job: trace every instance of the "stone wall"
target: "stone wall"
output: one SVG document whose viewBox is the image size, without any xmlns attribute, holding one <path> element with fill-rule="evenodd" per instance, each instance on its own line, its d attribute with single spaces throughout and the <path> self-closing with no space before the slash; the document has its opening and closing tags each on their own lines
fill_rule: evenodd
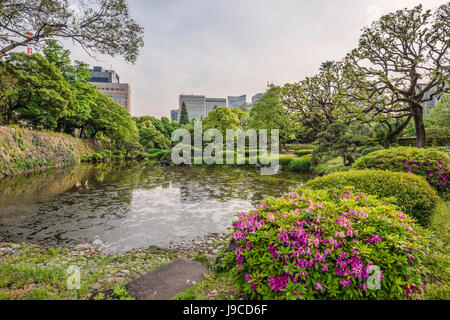
<svg viewBox="0 0 450 320">
<path fill-rule="evenodd" d="M 93 153 L 103 148 L 100 143 L 89 140 L 78 139 L 68 135 L 53 133 L 47 133 L 18 128 L 0 126 L 0 179 L 6 176 L 21 174 L 46 169 L 52 167 L 64 166 L 73 163 L 77 163 L 84 154 Z"/>
</svg>

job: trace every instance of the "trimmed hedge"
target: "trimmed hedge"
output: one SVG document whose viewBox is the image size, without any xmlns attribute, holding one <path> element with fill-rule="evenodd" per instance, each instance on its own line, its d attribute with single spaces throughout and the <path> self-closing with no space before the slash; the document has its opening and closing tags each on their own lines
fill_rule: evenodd
<svg viewBox="0 0 450 320">
<path fill-rule="evenodd" d="M 305 155 L 312 154 L 313 150 L 314 149 L 305 149 L 303 150 L 298 150 L 294 152 L 296 155 L 300 157 Z"/>
<path fill-rule="evenodd" d="M 388 149 L 375 152 L 360 158 L 352 166 L 357 169 L 377 169 L 404 172 L 410 172 L 424 177 L 429 183 L 433 187 L 441 194 L 445 194 L 449 192 L 450 166 L 450 159 L 448 155 L 433 148 L 428 149 L 424 149 L 409 147 L 397 147 L 399 148 Z"/>
<path fill-rule="evenodd" d="M 429 242 L 428 234 L 409 217 L 399 211 L 397 206 L 385 203 L 372 196 L 368 196 L 347 190 L 339 193 L 323 190 L 298 189 L 280 198 L 268 198 L 254 209 L 246 213 L 239 213 L 237 219 L 233 224 L 234 230 L 233 236 L 238 245 L 235 250 L 225 254 L 225 261 L 232 267 L 230 272 L 238 289 L 249 299 L 399 299 L 414 298 L 421 293 L 422 278 L 420 274 L 425 257 L 425 250 Z"/>
<path fill-rule="evenodd" d="M 315 145 L 307 144 L 286 144 L 285 147 L 286 150 L 295 150 L 293 151 L 301 150 L 305 150 L 317 148 L 316 147 Z"/>
<path fill-rule="evenodd" d="M 379 170 L 350 170 L 352 171 L 334 173 L 308 181 L 305 185 L 306 188 L 317 189 L 342 188 L 346 186 L 351 186 L 357 190 L 383 198 L 391 198 L 392 202 L 402 208 L 404 212 L 416 219 L 422 225 L 428 225 L 430 216 L 440 200 L 439 196 L 434 189 L 429 186 L 427 182 L 423 178 L 410 173 L 395 172 Z"/>
<path fill-rule="evenodd" d="M 450 136 L 444 136 L 440 137 L 427 137 L 426 140 L 426 145 L 429 146 L 445 146 L 450 145 Z M 409 146 L 414 147 L 416 144 L 416 137 L 401 137 L 396 139 L 396 141 L 399 145 L 404 146 Z"/>
<path fill-rule="evenodd" d="M 364 147 L 361 152 L 361 153 L 363 156 L 371 153 L 376 151 L 383 150 L 384 150 L 384 148 L 380 146 L 371 146 L 369 147 Z"/>
</svg>

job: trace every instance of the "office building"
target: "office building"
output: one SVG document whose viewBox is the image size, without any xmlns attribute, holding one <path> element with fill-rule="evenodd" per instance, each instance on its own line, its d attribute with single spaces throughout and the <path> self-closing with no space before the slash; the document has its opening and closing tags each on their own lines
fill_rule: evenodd
<svg viewBox="0 0 450 320">
<path fill-rule="evenodd" d="M 228 107 L 231 108 L 237 108 L 242 107 L 246 105 L 246 95 L 243 95 L 239 96 L 228 96 Z"/>
<path fill-rule="evenodd" d="M 226 107 L 227 103 L 225 98 L 206 98 L 205 102 L 206 104 L 206 116 L 216 107 Z"/>
<path fill-rule="evenodd" d="M 206 97 L 203 95 L 188 95 L 181 94 L 179 97 L 179 103 L 178 118 L 180 115 L 181 109 L 184 102 L 188 112 L 189 120 L 195 119 L 200 120 L 206 117 Z"/>
<path fill-rule="evenodd" d="M 265 94 L 263 93 L 259 93 L 255 94 L 252 98 L 252 105 L 253 105 L 261 99 L 261 97 Z"/>
<path fill-rule="evenodd" d="M 120 78 L 118 74 L 115 71 L 111 70 L 105 70 L 103 67 L 99 66 L 94 66 L 93 69 L 88 70 L 90 71 L 91 77 L 90 82 L 114 83 L 120 83 Z"/>
<path fill-rule="evenodd" d="M 90 69 L 91 77 L 90 82 L 96 86 L 101 92 L 109 97 L 114 101 L 119 104 L 123 107 L 131 114 L 131 89 L 129 84 L 125 83 L 120 83 L 120 79 L 118 74 L 112 70 L 106 70 L 98 66 L 92 68 L 94 69 Z"/>
<path fill-rule="evenodd" d="M 179 120 L 178 115 L 178 110 L 171 110 L 170 113 L 170 117 L 171 121 L 179 121 L 178 118 Z"/>
<path fill-rule="evenodd" d="M 431 109 L 435 107 L 438 100 L 440 99 L 441 95 L 439 94 L 435 94 L 436 90 L 436 87 L 433 87 L 424 94 L 422 101 L 423 108 L 424 110 L 424 114 L 427 115 L 430 111 Z M 417 84 L 421 91 L 425 88 L 426 84 Z M 444 86 L 444 88 L 448 88 L 448 84 Z"/>
</svg>

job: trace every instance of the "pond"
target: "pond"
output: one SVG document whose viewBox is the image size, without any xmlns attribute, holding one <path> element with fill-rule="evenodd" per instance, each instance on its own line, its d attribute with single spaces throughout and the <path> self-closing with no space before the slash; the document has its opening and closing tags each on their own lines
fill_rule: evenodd
<svg viewBox="0 0 450 320">
<path fill-rule="evenodd" d="M 249 210 L 266 196 L 278 196 L 308 180 L 310 176 L 284 171 L 272 176 L 261 176 L 259 170 L 251 168 L 195 167 L 156 167 L 146 163 L 136 163 L 122 166 L 102 166 L 82 165 L 50 170 L 25 176 L 8 177 L 0 181 L 0 236 L 9 241 L 21 241 L 39 243 L 50 245 L 72 245 L 82 242 L 89 242 L 106 252 L 123 252 L 135 248 L 154 246 L 173 248 L 186 245 L 194 239 L 212 233 L 224 233 L 230 227 L 236 213 Z"/>
</svg>

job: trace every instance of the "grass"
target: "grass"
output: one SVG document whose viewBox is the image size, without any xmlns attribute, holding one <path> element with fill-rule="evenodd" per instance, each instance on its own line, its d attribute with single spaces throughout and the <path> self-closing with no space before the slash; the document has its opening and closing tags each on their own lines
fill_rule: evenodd
<svg viewBox="0 0 450 320">
<path fill-rule="evenodd" d="M 317 173 L 319 172 L 323 172 L 327 174 L 335 172 L 346 171 L 350 170 L 350 166 L 347 167 L 343 165 L 343 158 L 341 157 L 337 157 L 325 162 L 327 163 L 317 165 L 312 168 L 313 171 Z"/>
<path fill-rule="evenodd" d="M 441 300 L 450 300 L 450 224 L 450 201 L 442 201 L 432 217 L 429 229 L 433 232 L 432 245 L 426 266 L 425 275 L 425 294 L 423 299 L 432 300 L 436 299 Z"/>
<path fill-rule="evenodd" d="M 15 250 L 14 254 L 0 256 L 0 299 L 87 299 L 96 291 L 114 290 L 114 298 L 123 300 L 130 298 L 121 286 L 123 284 L 171 261 L 176 256 L 170 252 L 159 253 L 143 250 L 135 250 L 119 255 L 107 255 L 96 252 L 91 255 L 80 255 L 76 256 L 67 248 L 47 248 L 30 244 L 8 244 L 8 248 Z M 67 288 L 67 280 L 70 275 L 68 266 L 78 267 L 80 271 L 80 289 L 72 290 Z M 130 271 L 123 276 L 117 275 L 125 270 Z"/>
</svg>

